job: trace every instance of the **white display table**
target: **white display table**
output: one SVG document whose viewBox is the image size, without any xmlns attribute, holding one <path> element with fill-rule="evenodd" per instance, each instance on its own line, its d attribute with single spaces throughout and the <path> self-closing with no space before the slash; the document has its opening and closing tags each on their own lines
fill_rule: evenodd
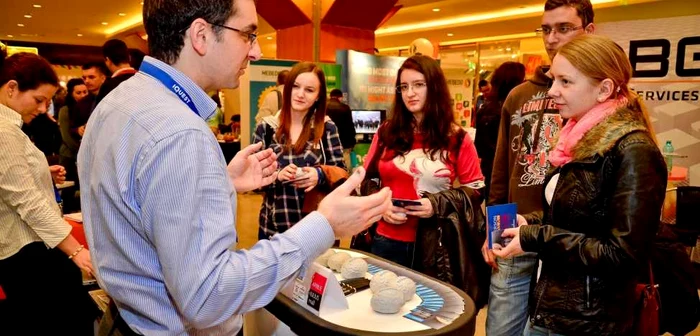
<svg viewBox="0 0 700 336">
<path fill-rule="evenodd" d="M 305 299 L 292 300 L 291 289 L 283 290 L 287 295 L 281 293 L 265 308 L 298 335 L 329 335 L 380 335 L 384 334 L 401 335 L 463 335 L 472 328 L 476 313 L 473 301 L 467 294 L 453 286 L 370 254 L 354 250 L 336 249 L 336 250 L 350 253 L 352 257 L 364 257 L 369 265 L 367 278 L 382 270 L 389 270 L 400 276 L 407 276 L 417 283 L 416 295 L 404 305 L 397 314 L 382 314 L 374 312 L 369 304 L 373 294 L 369 289 L 347 296 L 347 309 L 336 308 L 344 304 L 330 304 L 328 310 L 315 311 L 304 305 Z M 426 322 L 418 322 L 419 318 L 409 313 L 418 307 L 434 313 Z M 337 280 L 344 280 L 339 273 L 334 273 Z"/>
</svg>

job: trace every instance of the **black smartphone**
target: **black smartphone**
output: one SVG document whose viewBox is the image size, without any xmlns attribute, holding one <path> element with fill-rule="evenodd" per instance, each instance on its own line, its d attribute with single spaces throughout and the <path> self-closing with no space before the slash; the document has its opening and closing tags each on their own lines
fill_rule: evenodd
<svg viewBox="0 0 700 336">
<path fill-rule="evenodd" d="M 392 198 L 392 204 L 397 207 L 405 208 L 407 206 L 418 206 L 422 205 L 420 201 L 414 200 L 402 199 L 396 198 Z"/>
</svg>

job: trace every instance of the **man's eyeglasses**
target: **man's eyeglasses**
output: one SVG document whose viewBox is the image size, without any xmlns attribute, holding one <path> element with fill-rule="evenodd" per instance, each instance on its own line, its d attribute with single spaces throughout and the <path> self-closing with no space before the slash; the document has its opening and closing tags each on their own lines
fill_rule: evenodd
<svg viewBox="0 0 700 336">
<path fill-rule="evenodd" d="M 559 34 L 560 35 L 565 35 L 569 33 L 584 28 L 581 26 L 561 25 L 563 26 L 555 26 L 554 28 L 547 26 L 542 26 L 542 27 L 535 30 L 536 33 L 540 36 L 547 36 L 553 32 L 555 32 Z"/>
<path fill-rule="evenodd" d="M 229 26 L 210 23 L 212 26 L 216 26 L 234 31 L 246 37 L 249 43 L 252 45 L 254 44 L 257 38 L 257 34 L 256 33 L 252 33 L 246 32 L 236 28 L 230 27 Z"/>
<path fill-rule="evenodd" d="M 426 83 L 424 82 L 415 82 L 415 83 L 408 85 L 410 84 L 403 84 L 396 86 L 397 92 L 402 93 L 408 92 L 411 87 L 412 87 L 414 91 L 420 90 L 426 87 Z"/>
</svg>

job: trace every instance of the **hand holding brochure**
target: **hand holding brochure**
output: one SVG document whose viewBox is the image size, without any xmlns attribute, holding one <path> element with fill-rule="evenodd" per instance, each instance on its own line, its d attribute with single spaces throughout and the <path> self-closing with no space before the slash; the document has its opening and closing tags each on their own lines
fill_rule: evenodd
<svg viewBox="0 0 700 336">
<path fill-rule="evenodd" d="M 497 249 L 504 248 L 511 240 L 511 238 L 502 238 L 501 235 L 505 229 L 517 227 L 517 204 L 513 203 L 500 205 L 488 206 L 487 205 L 486 210 L 488 240 L 489 248 L 492 249 L 496 248 Z"/>
</svg>

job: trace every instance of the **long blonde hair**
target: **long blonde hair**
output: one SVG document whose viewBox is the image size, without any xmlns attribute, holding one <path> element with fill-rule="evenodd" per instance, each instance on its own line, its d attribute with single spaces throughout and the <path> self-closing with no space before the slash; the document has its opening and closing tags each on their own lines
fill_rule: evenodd
<svg viewBox="0 0 700 336">
<path fill-rule="evenodd" d="M 573 66 L 587 77 L 598 83 L 609 78 L 614 84 L 613 99 L 623 97 L 627 99 L 630 109 L 639 114 L 655 143 L 656 139 L 648 111 L 640 96 L 629 88 L 629 84 L 632 74 L 632 68 L 628 58 L 623 49 L 616 43 L 607 37 L 590 34 L 583 34 L 576 37 L 562 47 L 556 54 L 567 59 Z"/>
</svg>

